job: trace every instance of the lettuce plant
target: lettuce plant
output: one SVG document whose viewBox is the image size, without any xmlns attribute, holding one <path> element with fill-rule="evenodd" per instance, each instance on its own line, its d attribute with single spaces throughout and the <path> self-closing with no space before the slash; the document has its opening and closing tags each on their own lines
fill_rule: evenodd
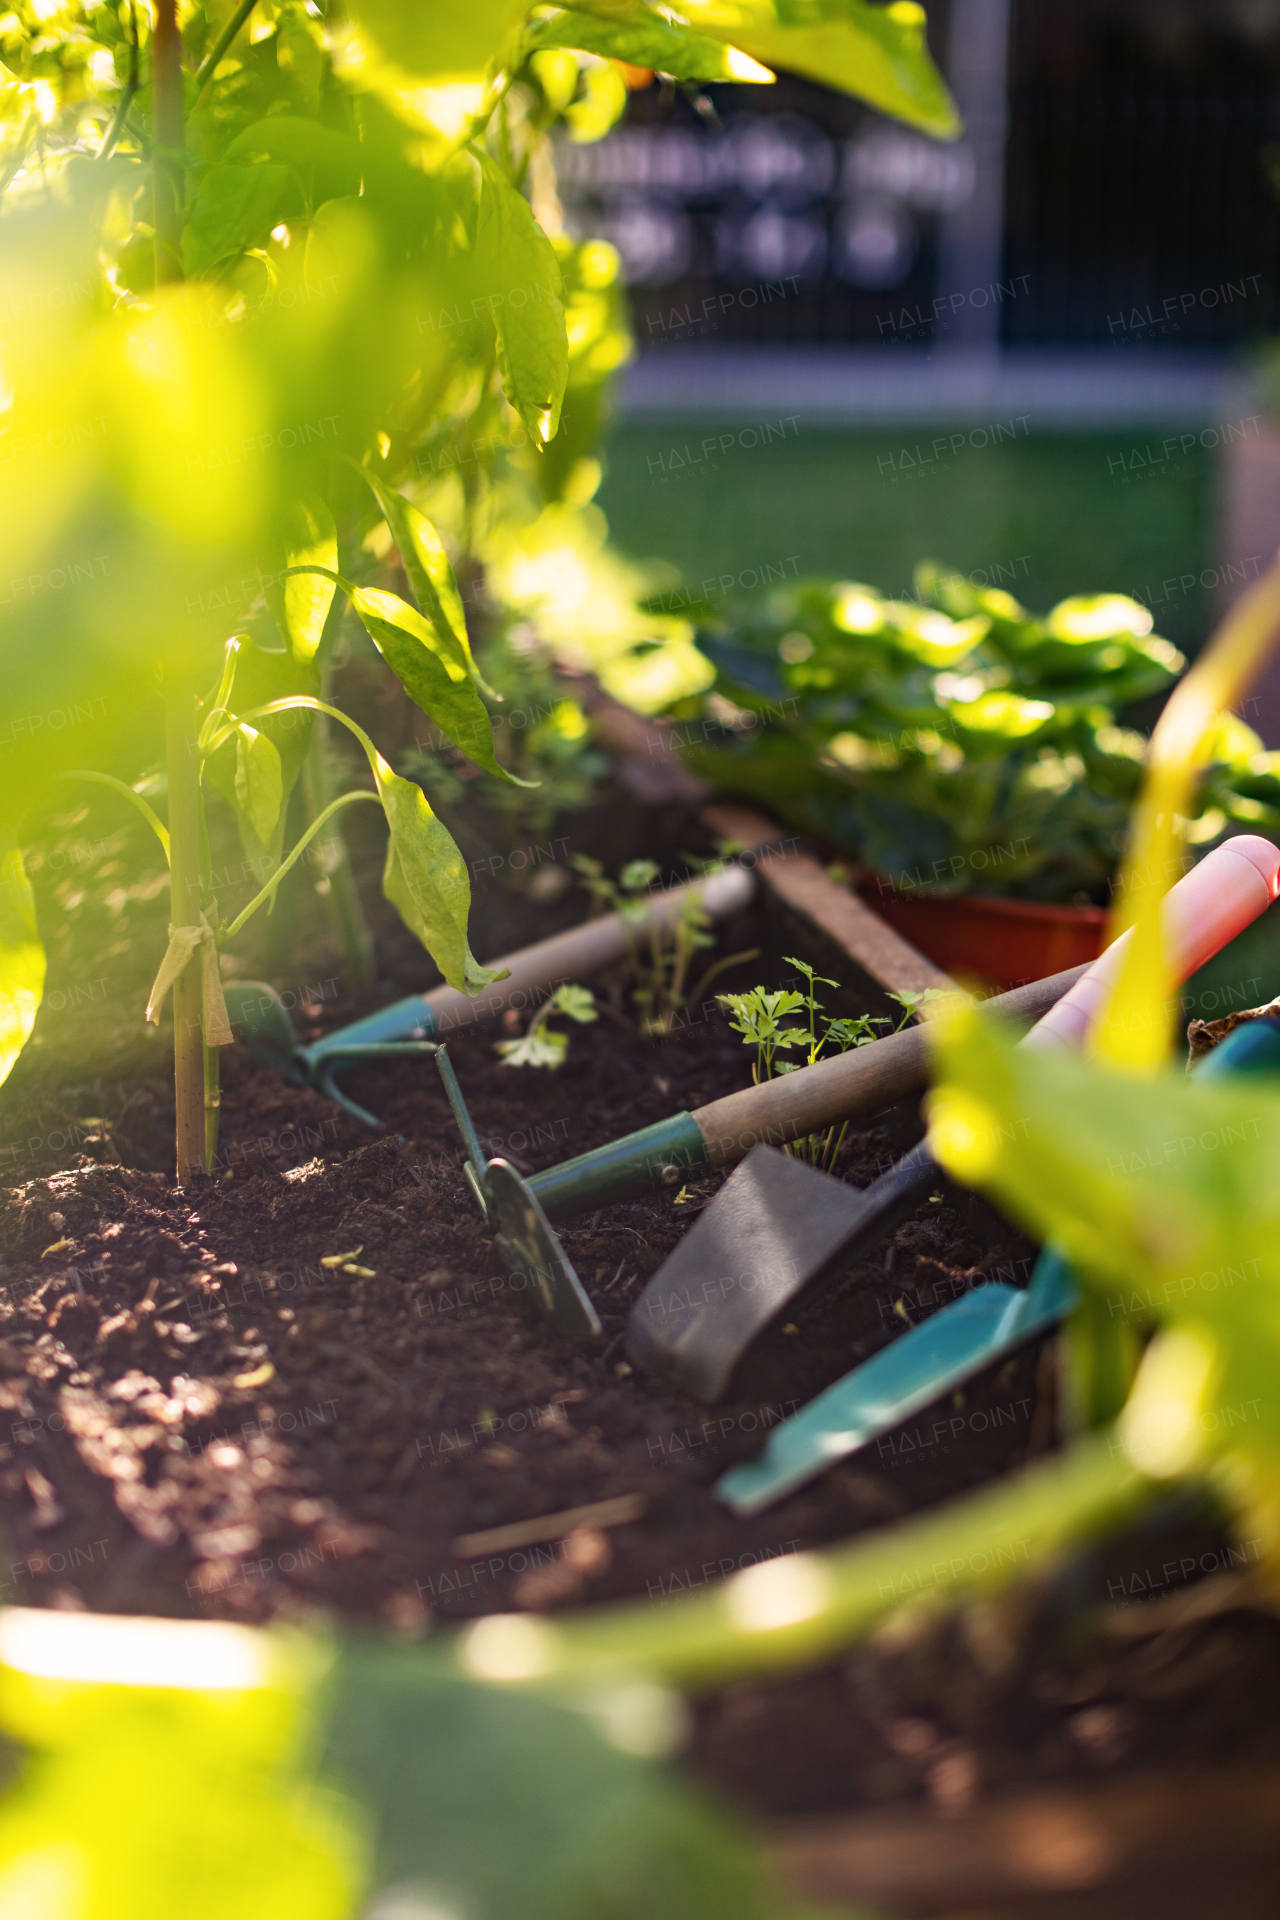
<svg viewBox="0 0 1280 1920">
<path fill-rule="evenodd" d="M 497 780 L 515 778 L 496 756 L 458 584 L 437 520 L 449 519 L 457 558 L 503 551 L 503 524 L 521 521 L 529 494 L 566 509 L 591 497 L 603 388 L 628 349 L 613 254 L 559 232 L 550 137 L 598 138 L 623 108 L 622 60 L 694 81 L 769 80 L 766 59 L 827 79 L 940 136 L 958 131 L 954 109 L 925 49 L 920 8 L 822 0 L 799 20 L 773 0 L 696 7 L 696 24 L 642 3 L 529 10 L 522 0 L 359 0 L 343 11 L 302 0 L 107 5 L 98 0 L 23 0 L 0 21 L 0 237 L 6 284 L 0 510 L 12 582 L 0 642 L 12 723 L 0 762 L 0 1070 L 10 1067 L 29 1034 L 43 986 L 43 956 L 20 850 L 24 822 L 75 773 L 146 811 L 170 858 L 172 931 L 149 1007 L 174 991 L 178 1175 L 205 1167 L 217 1106 L 216 1048 L 228 1038 L 217 957 L 322 823 L 361 799 L 380 803 L 390 834 L 383 888 L 452 984 L 473 992 L 490 976 L 469 955 L 467 869 L 420 787 L 395 772 L 332 698 L 333 641 L 344 611 L 446 740 Z M 229 920 L 212 894 L 206 803 L 212 792 L 230 805 L 266 876 L 261 895 Z M 348 728 L 366 758 L 371 786 L 339 795 L 309 741 L 317 723 Z M 306 768 L 307 830 L 286 857 L 281 844 L 289 792 Z M 136 790 L 163 755 L 167 824 Z M 353 894 L 346 886 L 349 958 L 364 959 Z"/>
<path fill-rule="evenodd" d="M 1152 634 L 1148 610 L 1119 594 L 1078 595 L 1035 617 L 1002 590 L 980 590 L 930 564 L 917 570 L 918 602 L 890 601 L 869 587 L 843 582 L 805 582 L 783 589 L 731 631 L 704 635 L 700 643 L 717 667 L 717 693 L 737 710 L 720 739 L 689 749 L 693 764 L 723 785 L 766 798 L 789 822 L 816 833 L 904 887 L 944 895 L 970 890 L 1044 900 L 1103 899 L 1122 857 L 1127 816 L 1142 780 L 1145 740 L 1116 721 L 1121 707 L 1171 688 L 1185 662 L 1169 643 Z M 1238 821 L 1265 833 L 1280 827 L 1280 756 L 1265 753 L 1257 736 L 1228 715 L 1215 731 L 1215 750 L 1191 799 L 1192 843 L 1203 846 Z"/>
</svg>

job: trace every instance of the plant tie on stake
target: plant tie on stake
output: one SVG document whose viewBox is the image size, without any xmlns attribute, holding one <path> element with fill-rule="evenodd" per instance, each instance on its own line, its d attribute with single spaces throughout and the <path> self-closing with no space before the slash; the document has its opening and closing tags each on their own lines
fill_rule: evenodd
<svg viewBox="0 0 1280 1920">
<path fill-rule="evenodd" d="M 160 1009 L 166 995 L 187 966 L 197 949 L 201 951 L 204 1043 L 208 1046 L 230 1045 L 234 1038 L 222 987 L 216 934 L 206 914 L 202 913 L 198 924 L 168 928 L 169 943 L 152 986 L 146 1010 L 146 1020 L 159 1024 Z"/>
</svg>

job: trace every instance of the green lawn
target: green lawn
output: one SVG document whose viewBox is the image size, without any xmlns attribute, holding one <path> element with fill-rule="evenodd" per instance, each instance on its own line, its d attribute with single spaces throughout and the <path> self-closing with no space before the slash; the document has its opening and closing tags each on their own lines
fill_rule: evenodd
<svg viewBox="0 0 1280 1920">
<path fill-rule="evenodd" d="M 606 478 L 599 497 L 618 547 L 633 557 L 671 562 L 688 584 L 711 582 L 726 601 L 757 590 L 752 576 L 826 574 L 859 579 L 891 592 L 909 592 L 914 562 L 928 556 L 968 571 L 982 570 L 1032 608 L 1045 608 L 1067 593 L 1108 589 L 1128 592 L 1152 605 L 1157 630 L 1181 645 L 1197 646 L 1208 628 L 1209 596 L 1198 580 L 1213 564 L 1214 455 L 1202 449 L 1162 461 L 1159 430 L 1043 434 L 952 451 L 948 428 L 939 458 L 929 429 L 917 426 L 856 431 L 775 422 L 767 445 L 759 422 L 736 422 L 646 420 L 619 425 L 610 441 Z M 1189 590 L 1176 585 L 1187 574 L 1197 581 Z M 1144 470 L 1147 449 L 1157 460 Z"/>
</svg>

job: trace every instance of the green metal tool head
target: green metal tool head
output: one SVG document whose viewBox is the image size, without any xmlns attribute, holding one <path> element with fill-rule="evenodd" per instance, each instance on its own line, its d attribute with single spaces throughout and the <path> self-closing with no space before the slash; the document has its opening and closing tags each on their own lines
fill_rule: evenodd
<svg viewBox="0 0 1280 1920">
<path fill-rule="evenodd" d="M 601 1322 L 572 1265 L 526 1180 L 506 1161 L 500 1158 L 489 1161 L 483 1181 L 488 1220 L 494 1236 L 495 1246 L 513 1285 L 530 1288 L 545 1318 L 559 1332 L 571 1338 L 599 1338 L 602 1332 Z"/>
<path fill-rule="evenodd" d="M 301 1050 L 289 1015 L 275 989 L 265 982 L 247 981 L 228 984 L 224 990 L 226 1006 L 235 1036 L 261 1063 L 284 1068 L 295 1084 L 308 1084 L 310 1077 L 301 1058 Z"/>
<path fill-rule="evenodd" d="M 495 1246 L 514 1289 L 531 1291 L 542 1314 L 555 1329 L 570 1338 L 598 1338 L 602 1332 L 600 1320 L 531 1186 L 507 1160 L 486 1158 L 447 1051 L 442 1045 L 435 1059 L 467 1152 L 466 1177 L 483 1215 L 494 1236 Z"/>
</svg>

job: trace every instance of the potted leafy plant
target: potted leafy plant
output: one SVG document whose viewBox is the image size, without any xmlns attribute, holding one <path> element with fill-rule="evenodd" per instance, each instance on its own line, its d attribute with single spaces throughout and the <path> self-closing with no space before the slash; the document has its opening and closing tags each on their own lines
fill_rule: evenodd
<svg viewBox="0 0 1280 1920">
<path fill-rule="evenodd" d="M 729 789 L 767 799 L 778 814 L 869 869 L 858 883 L 880 912 L 940 964 L 1009 984 L 1085 961 L 1097 953 L 1109 889 L 1122 859 L 1128 811 L 1142 779 L 1146 740 L 1117 721 L 1122 707 L 1170 688 L 1185 663 L 1174 647 L 1153 634 L 1147 609 L 1119 594 L 1076 595 L 1037 618 L 1002 590 L 977 590 L 961 577 L 929 564 L 917 570 L 918 601 L 891 601 L 862 584 L 816 581 L 777 590 L 762 611 L 700 641 L 718 671 L 710 723 L 686 753 L 695 768 Z M 1226 718 L 1217 728 L 1213 761 L 1198 778 L 1190 843 L 1207 847 L 1234 821 L 1268 833 L 1280 826 L 1280 763 L 1243 724 Z"/>
</svg>

